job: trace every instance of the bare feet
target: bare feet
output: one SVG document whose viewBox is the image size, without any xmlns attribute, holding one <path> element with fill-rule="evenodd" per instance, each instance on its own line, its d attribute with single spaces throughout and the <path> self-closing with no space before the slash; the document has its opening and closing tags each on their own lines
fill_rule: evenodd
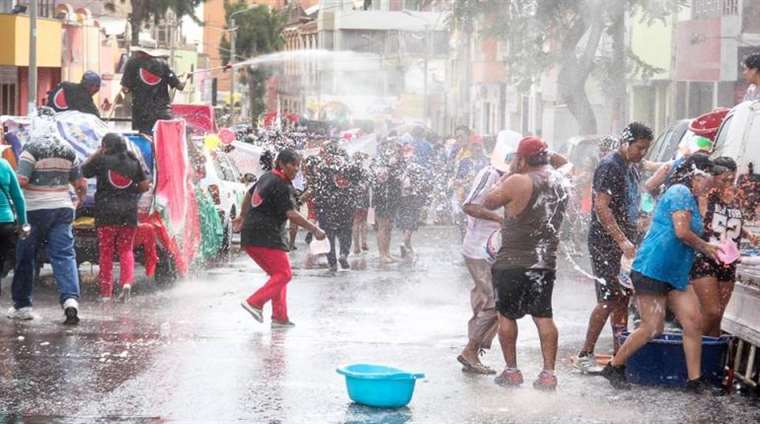
<svg viewBox="0 0 760 424">
<path fill-rule="evenodd" d="M 380 258 L 380 262 L 384 264 L 388 264 L 395 263 L 398 261 L 396 259 L 390 256 L 381 256 Z"/>
</svg>

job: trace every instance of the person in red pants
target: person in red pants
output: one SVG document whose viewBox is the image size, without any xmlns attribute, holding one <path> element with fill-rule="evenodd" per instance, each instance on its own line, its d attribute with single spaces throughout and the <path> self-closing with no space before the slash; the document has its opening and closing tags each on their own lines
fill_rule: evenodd
<svg viewBox="0 0 760 424">
<path fill-rule="evenodd" d="M 287 294 L 287 285 L 293 275 L 287 253 L 289 249 L 288 231 L 285 224 L 289 220 L 311 232 L 317 240 L 324 240 L 325 233 L 296 211 L 295 190 L 291 182 L 299 171 L 301 158 L 294 150 L 284 149 L 277 156 L 274 169 L 264 174 L 246 194 L 240 216 L 234 222 L 235 228 L 241 230 L 241 245 L 246 252 L 269 276 L 267 282 L 251 296 L 241 302 L 242 307 L 258 321 L 263 322 L 263 307 L 267 302 L 272 301 L 272 327 L 290 327 L 294 326 L 288 315 L 286 298 Z"/>
<path fill-rule="evenodd" d="M 97 182 L 95 197 L 94 215 L 98 236 L 100 275 L 100 294 L 102 302 L 113 298 L 113 255 L 115 250 L 119 254 L 120 266 L 121 297 L 126 301 L 129 297 L 134 277 L 134 266 L 133 245 L 137 228 L 137 218 L 138 200 L 141 193 L 147 191 L 150 185 L 140 161 L 128 148 L 125 140 L 120 134 L 110 133 L 104 136 L 100 149 L 90 156 L 82 166 L 82 173 L 87 178 L 96 178 Z"/>
</svg>

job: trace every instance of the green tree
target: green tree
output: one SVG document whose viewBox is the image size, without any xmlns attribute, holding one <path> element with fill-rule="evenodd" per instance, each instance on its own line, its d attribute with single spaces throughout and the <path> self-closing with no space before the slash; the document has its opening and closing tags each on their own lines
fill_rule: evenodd
<svg viewBox="0 0 760 424">
<path fill-rule="evenodd" d="M 636 74 L 645 77 L 659 71 L 634 55 L 624 44 L 625 17 L 627 13 L 650 20 L 663 19 L 678 11 L 684 4 L 684 0 L 458 0 L 454 3 L 451 25 L 461 27 L 476 20 L 479 29 L 487 35 L 498 37 L 508 44 L 508 66 L 512 82 L 520 89 L 527 89 L 546 70 L 556 66 L 558 70 L 558 92 L 561 99 L 568 107 L 583 134 L 594 134 L 598 133 L 597 120 L 586 90 L 586 85 L 591 75 L 598 74 L 604 90 L 621 109 L 624 102 L 626 76 Z"/>
<path fill-rule="evenodd" d="M 173 11 L 178 20 L 185 16 L 190 16 L 195 21 L 199 23 L 201 22 L 194 12 L 196 7 L 206 0 L 119 0 L 122 4 L 129 1 L 131 8 L 131 12 L 129 15 L 129 21 L 131 28 L 131 44 L 136 46 L 139 42 L 139 34 L 142 27 L 145 23 L 152 22 L 156 24 L 164 17 L 169 10 Z M 106 9 L 114 10 L 114 1 L 106 2 Z"/>
<path fill-rule="evenodd" d="M 243 59 L 271 53 L 281 50 L 284 46 L 284 40 L 282 32 L 287 22 L 288 16 L 286 11 L 278 11 L 263 5 L 259 5 L 243 13 L 238 13 L 235 17 L 236 26 L 235 61 L 239 62 Z M 251 119 L 255 123 L 259 115 L 265 112 L 266 107 L 264 99 L 265 93 L 265 83 L 271 74 L 270 70 L 262 67 L 246 67 L 246 71 L 242 80 L 248 84 Z M 226 22 L 230 22 L 230 14 L 250 8 L 245 0 L 238 0 L 234 3 L 225 1 Z M 220 54 L 225 65 L 230 62 L 231 53 L 229 37 L 225 35 L 220 44 Z M 236 68 L 231 72 L 237 72 Z"/>
</svg>

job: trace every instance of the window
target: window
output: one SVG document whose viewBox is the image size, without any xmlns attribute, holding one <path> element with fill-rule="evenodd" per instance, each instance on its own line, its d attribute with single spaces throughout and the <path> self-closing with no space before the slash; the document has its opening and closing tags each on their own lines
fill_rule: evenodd
<svg viewBox="0 0 760 424">
<path fill-rule="evenodd" d="M 53 17 L 55 8 L 55 0 L 38 0 L 37 5 L 38 3 L 38 16 L 41 17 L 49 18 Z"/>
<path fill-rule="evenodd" d="M 403 3 L 403 9 L 410 10 L 420 10 L 421 2 L 422 4 L 421 0 L 404 0 Z"/>
<path fill-rule="evenodd" d="M 734 115 L 730 115 L 721 125 L 718 133 L 715 140 L 714 151 L 717 156 L 724 147 L 727 142 L 731 119 L 732 120 Z"/>
<path fill-rule="evenodd" d="M 0 83 L 0 115 L 16 115 L 16 83 Z"/>
</svg>

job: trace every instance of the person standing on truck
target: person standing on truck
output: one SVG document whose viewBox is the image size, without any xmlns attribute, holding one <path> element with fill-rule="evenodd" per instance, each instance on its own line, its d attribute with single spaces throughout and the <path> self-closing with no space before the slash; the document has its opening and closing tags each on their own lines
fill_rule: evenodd
<svg viewBox="0 0 760 424">
<path fill-rule="evenodd" d="M 17 242 L 16 253 L 16 263 L 12 286 L 13 305 L 8 312 L 9 319 L 30 320 L 36 318 L 32 313 L 32 293 L 37 257 L 37 247 L 43 240 L 47 240 L 47 249 L 59 293 L 59 300 L 64 311 L 66 326 L 79 324 L 79 306 L 80 288 L 72 227 L 75 209 L 69 187 L 74 186 L 80 204 L 86 193 L 88 182 L 82 177 L 76 154 L 70 146 L 50 136 L 34 138 L 25 145 L 20 157 L 17 174 L 27 202 L 27 216 L 31 229 L 29 236 Z"/>
<path fill-rule="evenodd" d="M 286 224 L 289 219 L 314 234 L 316 240 L 323 240 L 326 233 L 302 216 L 296 209 L 295 192 L 291 181 L 299 172 L 301 158 L 294 150 L 284 149 L 277 156 L 274 169 L 264 174 L 247 193 L 243 201 L 241 215 L 234 220 L 234 226 L 241 229 L 241 246 L 256 263 L 268 274 L 269 278 L 263 287 L 241 302 L 241 306 L 259 322 L 263 322 L 263 307 L 267 302 L 272 301 L 272 328 L 286 328 L 295 326 L 288 316 L 287 305 L 287 285 L 293 276 L 288 254 L 288 235 Z"/>
<path fill-rule="evenodd" d="M 97 184 L 95 200 L 94 214 L 98 237 L 100 271 L 99 275 L 101 301 L 111 300 L 113 293 L 113 258 L 114 250 L 118 251 L 120 266 L 121 298 L 126 302 L 129 298 L 134 277 L 134 262 L 133 247 L 137 226 L 138 201 L 141 194 L 149 189 L 150 184 L 141 163 L 133 153 L 127 150 L 126 140 L 120 134 L 110 133 L 104 136 L 100 148 L 82 166 L 82 173 L 85 178 L 96 178 Z"/>
<path fill-rule="evenodd" d="M 92 71 L 88 71 L 83 74 L 80 83 L 74 83 L 65 81 L 60 83 L 48 93 L 47 105 L 57 112 L 61 112 L 73 110 L 94 115 L 100 118 L 100 113 L 92 98 L 100 89 L 101 85 L 101 79 L 99 75 Z"/>
<path fill-rule="evenodd" d="M 121 83 L 123 93 L 132 93 L 132 129 L 145 134 L 152 134 L 155 122 L 160 119 L 173 119 L 170 110 L 171 100 L 169 88 L 184 90 L 185 82 L 180 80 L 162 57 L 152 55 L 150 50 L 142 48 L 135 48 L 132 57 L 127 61 Z"/>
</svg>

